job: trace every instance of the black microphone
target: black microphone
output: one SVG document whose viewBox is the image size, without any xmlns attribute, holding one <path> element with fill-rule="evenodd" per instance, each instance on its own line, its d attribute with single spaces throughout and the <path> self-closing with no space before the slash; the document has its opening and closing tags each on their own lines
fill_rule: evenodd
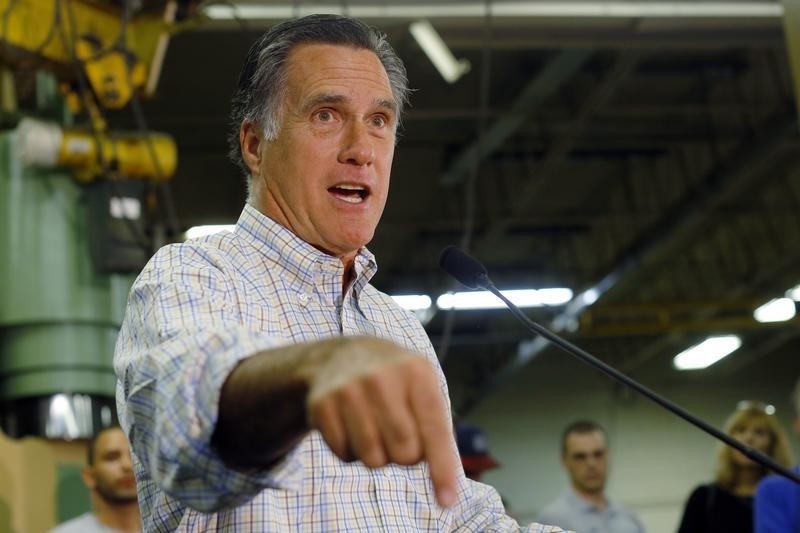
<svg viewBox="0 0 800 533">
<path fill-rule="evenodd" d="M 697 417 L 580 348 L 528 318 L 521 310 L 499 291 L 489 278 L 486 268 L 477 260 L 454 245 L 445 248 L 440 255 L 439 266 L 446 272 L 470 289 L 482 288 L 491 292 L 503 301 L 509 309 L 526 327 L 577 358 L 636 391 L 715 438 L 734 448 L 761 465 L 774 471 L 795 482 L 800 484 L 800 476 L 776 462 L 762 452 L 747 446 Z"/>
</svg>

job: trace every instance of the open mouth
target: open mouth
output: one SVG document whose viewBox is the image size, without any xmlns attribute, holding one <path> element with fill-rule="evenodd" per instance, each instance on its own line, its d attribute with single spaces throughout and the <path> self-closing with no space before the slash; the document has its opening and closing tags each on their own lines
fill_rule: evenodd
<svg viewBox="0 0 800 533">
<path fill-rule="evenodd" d="M 338 198 L 349 203 L 356 204 L 363 202 L 369 195 L 369 189 L 366 187 L 361 185 L 347 184 L 339 184 L 329 188 L 328 191 Z"/>
</svg>

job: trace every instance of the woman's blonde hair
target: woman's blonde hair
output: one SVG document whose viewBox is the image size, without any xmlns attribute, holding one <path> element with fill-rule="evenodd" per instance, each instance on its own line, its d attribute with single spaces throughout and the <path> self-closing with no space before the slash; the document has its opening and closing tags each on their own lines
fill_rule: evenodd
<svg viewBox="0 0 800 533">
<path fill-rule="evenodd" d="M 767 427 L 770 434 L 770 444 L 765 453 L 779 464 L 788 467 L 792 466 L 793 461 L 792 454 L 786 435 L 775 415 L 767 413 L 766 405 L 753 402 L 746 402 L 746 405 L 738 409 L 729 418 L 725 425 L 725 432 L 730 435 L 744 427 L 751 424 L 762 424 Z M 740 467 L 733 460 L 733 448 L 722 444 L 718 451 L 718 456 L 716 478 L 717 483 L 723 488 L 731 491 L 736 484 Z M 766 468 L 761 467 L 760 478 L 769 473 Z"/>
</svg>

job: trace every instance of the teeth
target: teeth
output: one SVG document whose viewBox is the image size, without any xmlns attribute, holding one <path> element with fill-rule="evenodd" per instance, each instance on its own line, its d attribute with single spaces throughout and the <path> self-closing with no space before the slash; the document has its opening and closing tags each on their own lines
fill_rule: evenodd
<svg viewBox="0 0 800 533">
<path fill-rule="evenodd" d="M 357 204 L 355 203 L 360 203 L 364 200 L 359 196 L 338 196 L 338 198 L 347 202 Z"/>
<path fill-rule="evenodd" d="M 361 187 L 348 185 L 349 186 L 339 186 L 333 187 L 330 191 L 338 198 L 344 201 L 355 204 L 363 202 L 366 195 L 365 189 Z M 343 192 L 346 191 L 352 191 L 358 194 L 354 194 L 351 192 Z"/>
<path fill-rule="evenodd" d="M 341 184 L 336 186 L 336 188 L 347 190 L 361 191 L 365 190 L 365 187 L 357 185 L 345 184 Z"/>
</svg>

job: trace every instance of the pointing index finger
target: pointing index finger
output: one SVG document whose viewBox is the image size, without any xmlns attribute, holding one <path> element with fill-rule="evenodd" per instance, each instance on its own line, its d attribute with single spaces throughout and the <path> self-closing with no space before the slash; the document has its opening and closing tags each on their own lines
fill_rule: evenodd
<svg viewBox="0 0 800 533">
<path fill-rule="evenodd" d="M 428 367 L 424 377 L 416 376 L 411 388 L 410 401 L 413 413 L 417 421 L 425 457 L 428 463 L 431 477 L 438 503 L 445 508 L 455 504 L 457 497 L 457 456 L 453 448 L 453 437 L 452 428 L 447 416 L 445 403 L 441 393 L 434 373 Z"/>
</svg>

